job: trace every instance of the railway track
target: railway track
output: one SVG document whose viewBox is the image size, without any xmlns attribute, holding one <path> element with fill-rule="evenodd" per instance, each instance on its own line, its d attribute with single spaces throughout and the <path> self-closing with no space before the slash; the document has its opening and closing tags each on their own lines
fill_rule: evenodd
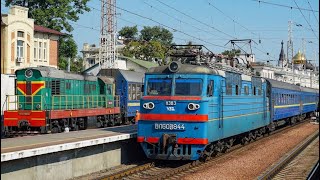
<svg viewBox="0 0 320 180">
<path fill-rule="evenodd" d="M 199 169 L 202 169 L 206 167 L 212 166 L 215 162 L 220 160 L 224 158 L 228 158 L 228 154 L 234 151 L 241 150 L 242 146 L 243 147 L 247 145 L 236 144 L 229 149 L 228 148 L 227 153 L 221 153 L 217 155 L 213 158 L 209 158 L 204 162 L 196 161 L 186 162 L 178 164 L 175 162 L 156 162 L 158 161 L 148 163 L 132 168 L 113 174 L 98 179 L 108 180 L 121 179 L 129 180 L 134 179 L 177 179 L 185 175 L 193 172 Z M 292 128 L 296 128 L 310 121 L 304 121 L 293 126 L 284 127 L 273 132 L 265 137 L 271 136 L 284 131 Z M 262 137 L 258 138 L 254 141 L 258 141 L 266 136 Z M 174 167 L 175 164 L 178 167 Z"/>
<path fill-rule="evenodd" d="M 317 162 L 317 159 L 314 159 L 314 154 L 318 154 L 319 152 L 320 151 L 315 152 L 311 149 L 311 151 L 310 148 L 318 149 L 319 135 L 319 130 L 311 135 L 305 140 L 302 142 L 282 159 L 274 165 L 270 167 L 267 171 L 262 174 L 258 179 L 262 180 L 271 179 L 306 179 L 308 176 L 308 172 L 306 172 L 306 169 L 314 167 Z M 311 147 L 307 149 L 306 149 L 309 145 Z"/>
</svg>

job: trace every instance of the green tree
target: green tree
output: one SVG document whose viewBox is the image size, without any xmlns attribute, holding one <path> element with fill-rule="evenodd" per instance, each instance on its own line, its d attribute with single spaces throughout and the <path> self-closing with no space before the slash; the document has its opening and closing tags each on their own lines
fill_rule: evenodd
<svg viewBox="0 0 320 180">
<path fill-rule="evenodd" d="M 80 56 L 75 57 L 77 58 L 72 59 L 70 70 L 72 72 L 80 72 L 84 70 L 83 67 L 83 58 Z"/>
<path fill-rule="evenodd" d="M 151 27 L 149 26 L 144 26 L 144 27 L 140 32 L 140 39 L 146 41 L 156 40 L 160 42 L 164 45 L 167 46 L 171 45 L 173 38 L 173 34 L 168 30 L 164 28 L 162 28 L 158 26 Z"/>
<path fill-rule="evenodd" d="M 236 56 L 237 54 L 238 56 L 241 52 L 241 50 L 237 49 L 231 49 L 230 51 L 228 50 L 223 51 L 222 54 L 226 56 L 228 56 L 229 59 L 230 57 L 230 59 Z"/>
<path fill-rule="evenodd" d="M 61 37 L 59 40 L 59 55 L 58 66 L 61 70 L 62 69 L 66 70 L 68 65 L 68 58 L 70 58 L 71 65 L 73 64 L 73 60 L 76 58 L 77 52 L 77 47 L 76 43 L 73 38 L 72 35 L 68 35 L 64 37 Z"/>
<path fill-rule="evenodd" d="M 17 5 L 29 8 L 29 17 L 35 20 L 35 24 L 36 24 L 60 31 L 65 30 L 70 33 L 73 29 L 72 24 L 71 26 L 70 21 L 76 22 L 79 18 L 78 14 L 82 14 L 86 11 L 90 11 L 90 9 L 87 5 L 88 0 L 6 0 L 6 6 L 13 5 Z"/>
<path fill-rule="evenodd" d="M 130 26 L 126 26 L 124 27 L 119 31 L 119 35 L 124 37 L 128 39 L 135 39 L 138 33 L 138 31 L 137 26 L 129 27 Z"/>
</svg>

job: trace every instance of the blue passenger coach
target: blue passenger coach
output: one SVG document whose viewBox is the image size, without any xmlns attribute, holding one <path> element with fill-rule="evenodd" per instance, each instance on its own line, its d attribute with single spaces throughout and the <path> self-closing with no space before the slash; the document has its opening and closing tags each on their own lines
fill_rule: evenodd
<svg viewBox="0 0 320 180">
<path fill-rule="evenodd" d="M 271 118 L 273 122 L 282 121 L 281 125 L 282 124 L 289 122 L 294 124 L 295 122 L 303 119 L 312 115 L 314 111 L 316 111 L 319 98 L 319 94 L 317 89 L 308 88 L 306 87 L 302 87 L 284 82 L 280 82 L 272 79 L 267 79 L 272 96 L 272 98 L 270 102 L 271 106 Z"/>
<path fill-rule="evenodd" d="M 128 121 L 134 122 L 134 118 L 136 113 L 137 112 L 135 111 L 140 109 L 140 100 L 142 91 L 142 87 L 143 83 L 144 73 L 127 70 L 115 69 L 102 69 L 99 73 L 99 75 L 110 76 L 114 77 L 115 79 L 115 93 L 120 96 L 120 110 L 122 115 L 120 116 L 122 117 L 124 122 L 130 122 Z"/>
</svg>

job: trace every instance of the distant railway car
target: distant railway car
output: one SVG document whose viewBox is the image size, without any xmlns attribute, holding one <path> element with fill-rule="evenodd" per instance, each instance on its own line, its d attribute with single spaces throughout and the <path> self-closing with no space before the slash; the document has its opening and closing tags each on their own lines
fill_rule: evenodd
<svg viewBox="0 0 320 180">
<path fill-rule="evenodd" d="M 270 79 L 267 79 L 268 83 L 269 90 L 272 96 L 272 99 L 270 99 L 271 109 L 271 117 L 272 121 L 282 121 L 282 124 L 289 122 L 294 124 L 295 122 L 310 116 L 316 111 L 318 102 L 319 96 L 318 90 L 310 88 L 302 87 L 295 85 Z"/>
<path fill-rule="evenodd" d="M 137 140 L 141 145 L 147 157 L 152 159 L 175 160 L 196 160 L 212 156 L 220 152 L 224 152 L 235 143 L 244 144 L 264 134 L 272 131 L 277 127 L 287 123 L 292 124 L 297 120 L 301 120 L 315 112 L 318 102 L 319 94 L 314 89 L 302 88 L 298 86 L 244 74 L 238 72 L 219 69 L 211 65 L 206 58 L 202 60 L 200 56 L 192 51 L 192 54 L 182 54 L 178 61 L 173 61 L 167 65 L 151 68 L 145 75 L 143 96 L 140 102 L 140 120 L 139 118 Z"/>
<path fill-rule="evenodd" d="M 99 72 L 99 75 L 106 76 L 111 76 L 115 78 L 115 86 L 116 84 L 115 94 L 119 96 L 120 98 L 120 108 L 122 116 L 122 121 L 125 122 L 129 123 L 130 122 L 134 122 L 134 118 L 136 113 L 136 110 L 140 110 L 140 101 L 142 90 L 141 90 L 143 83 L 144 73 L 127 70 L 113 69 L 104 69 Z"/>
<path fill-rule="evenodd" d="M 91 124 L 102 126 L 112 125 L 121 123 L 120 116 L 119 97 L 115 95 L 115 90 L 114 79 L 110 77 L 99 77 L 69 73 L 49 67 L 37 67 L 35 68 L 29 68 L 21 69 L 16 71 L 16 95 L 12 96 L 8 96 L 7 102 L 8 108 L 14 105 L 13 109 L 7 109 L 4 113 L 4 124 L 5 130 L 8 135 L 21 131 L 37 131 L 44 133 L 50 131 L 54 133 L 63 131 L 66 126 L 72 130 L 85 129 Z"/>
</svg>

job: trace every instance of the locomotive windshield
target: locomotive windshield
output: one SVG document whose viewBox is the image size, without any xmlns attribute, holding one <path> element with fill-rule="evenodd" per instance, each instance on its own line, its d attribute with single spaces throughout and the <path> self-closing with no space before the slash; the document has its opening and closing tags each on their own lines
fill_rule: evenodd
<svg viewBox="0 0 320 180">
<path fill-rule="evenodd" d="M 162 95 L 167 96 L 171 95 L 172 79 L 149 79 L 148 82 L 148 86 L 147 95 Z"/>
<path fill-rule="evenodd" d="M 202 88 L 203 84 L 201 79 L 186 79 L 178 78 L 180 79 L 175 79 L 175 88 L 174 95 L 179 96 L 200 96 L 202 92 Z M 170 96 L 172 93 L 172 79 L 154 79 L 152 78 L 148 80 L 147 89 L 147 95 L 157 95 Z"/>
<path fill-rule="evenodd" d="M 176 79 L 175 83 L 176 81 L 175 95 L 180 96 L 200 96 L 202 91 L 202 80 L 200 79 Z"/>
</svg>

